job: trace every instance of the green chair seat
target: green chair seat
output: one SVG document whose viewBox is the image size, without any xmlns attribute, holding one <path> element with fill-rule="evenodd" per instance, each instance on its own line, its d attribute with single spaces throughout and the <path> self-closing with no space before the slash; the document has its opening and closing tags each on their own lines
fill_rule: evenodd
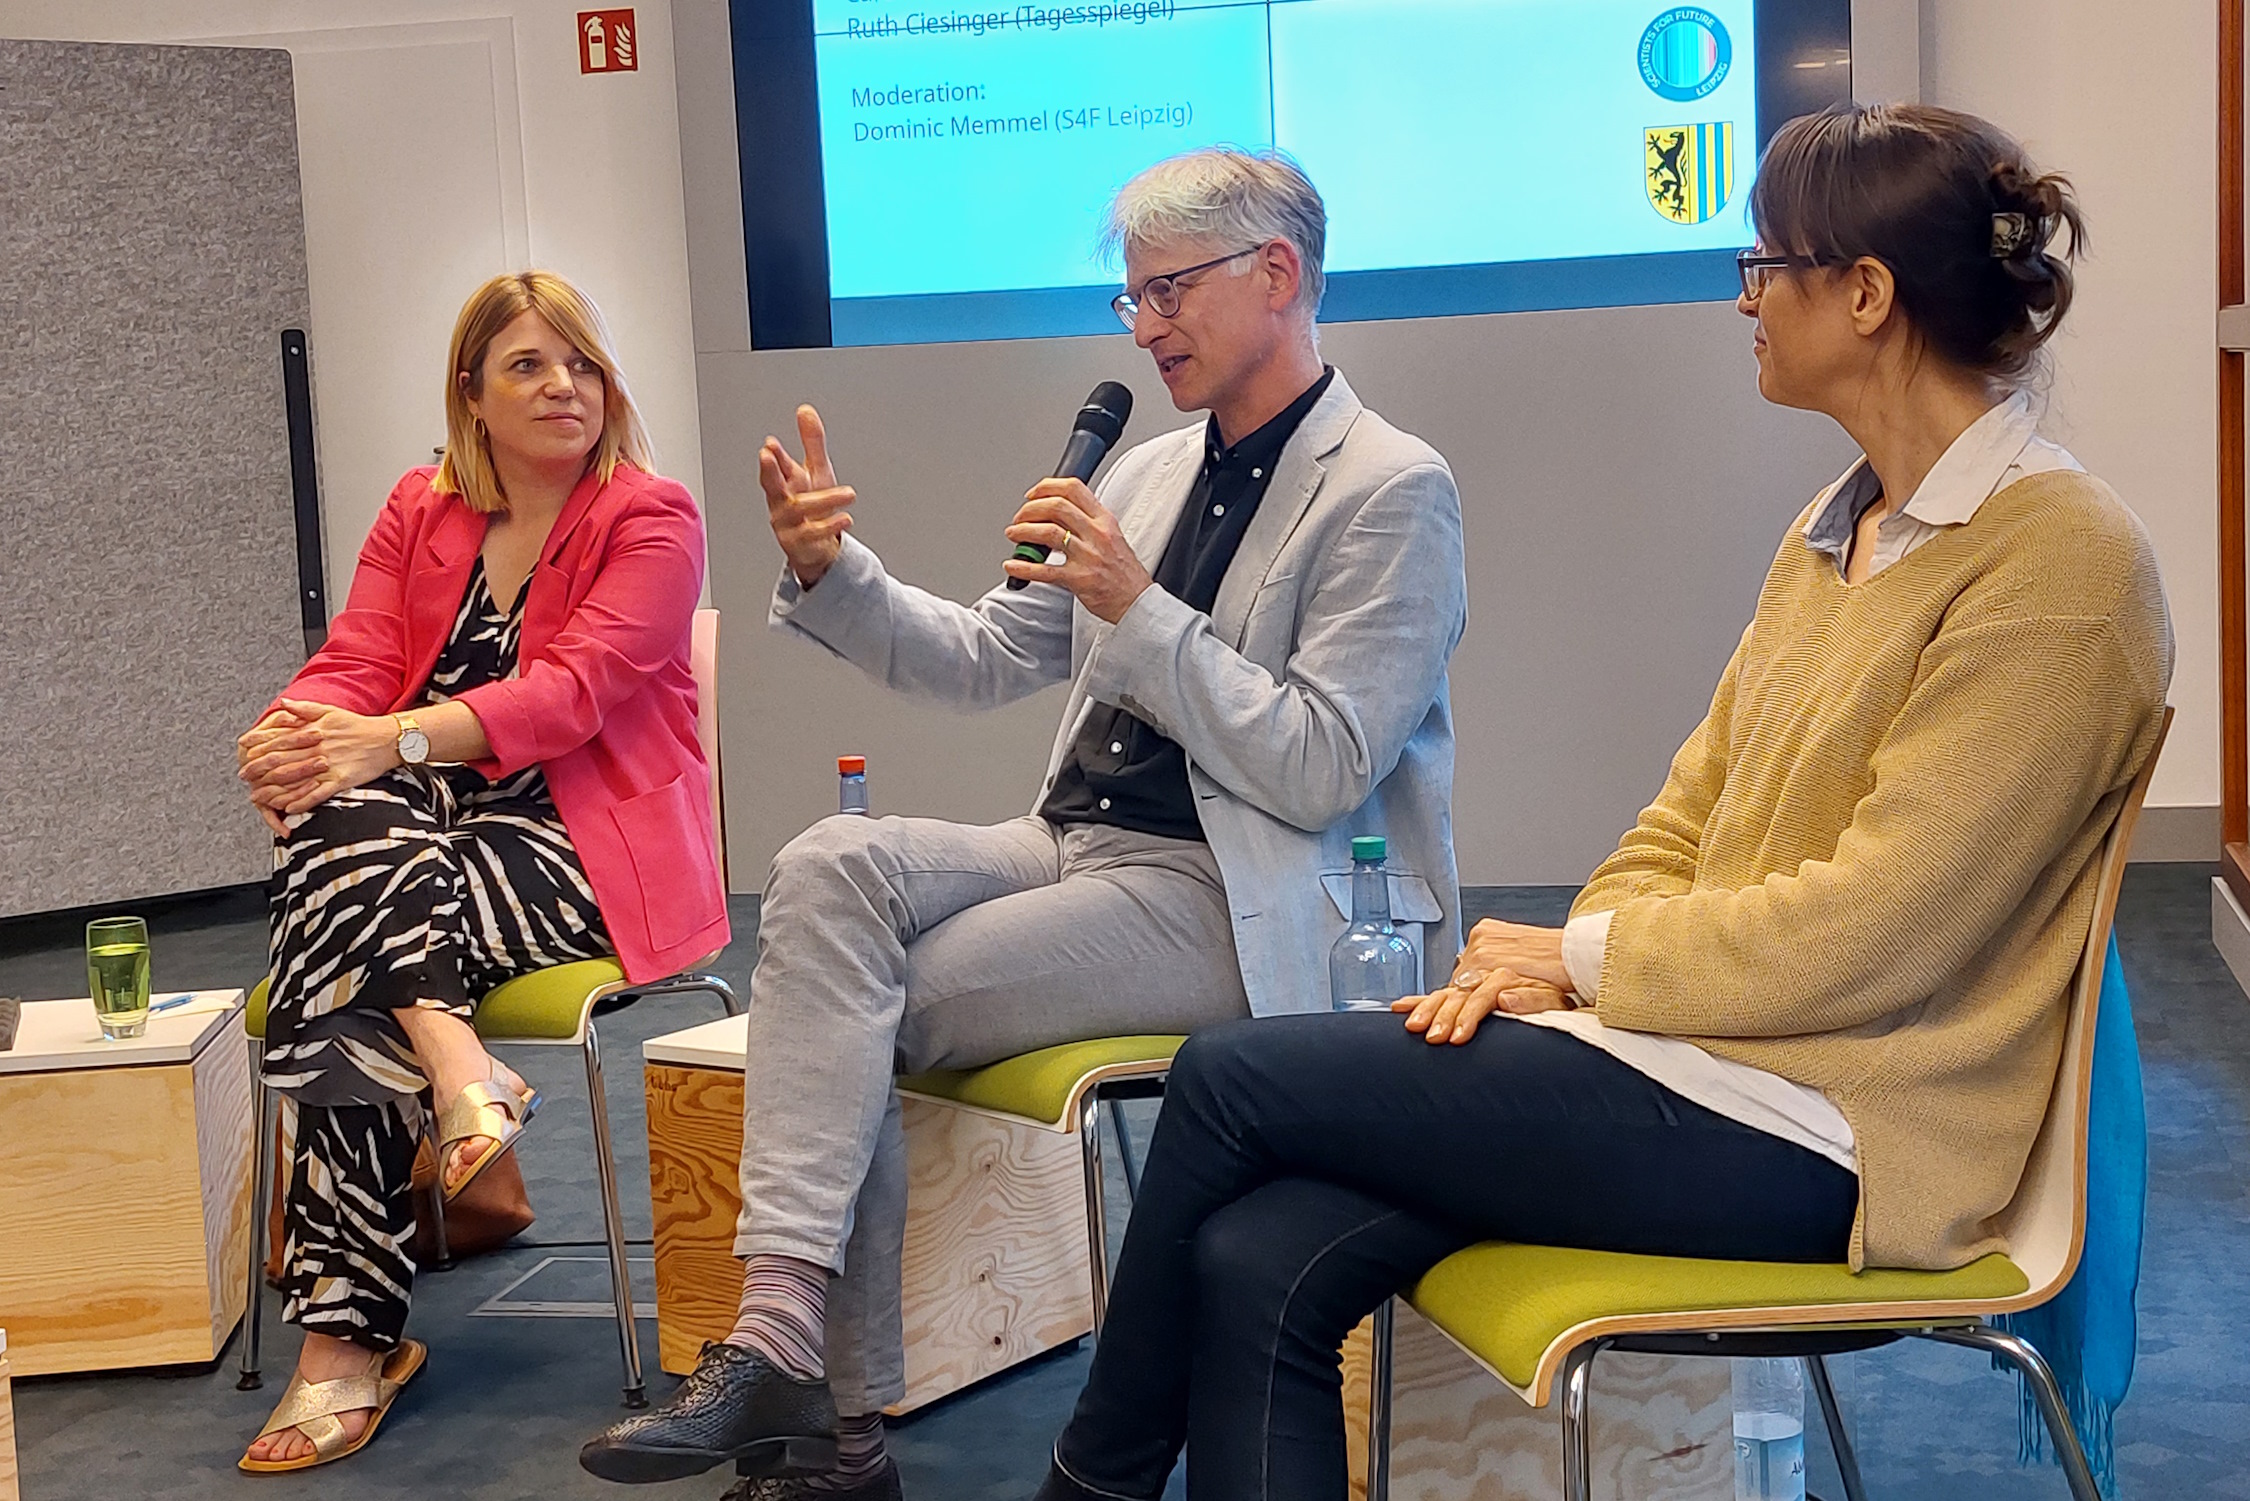
<svg viewBox="0 0 2250 1501">
<path fill-rule="evenodd" d="M 1517 1388 L 1530 1388 L 1544 1353 L 1568 1330 L 1596 1319 L 1749 1308 L 1916 1303 L 2000 1299 L 2024 1293 L 2030 1284 L 2022 1271 L 2006 1256 L 1995 1252 L 1950 1273 L 1873 1269 L 1855 1275 L 1845 1265 L 1744 1262 L 1646 1256 L 1505 1243 L 1485 1243 L 1452 1255 L 1425 1275 L 1409 1297 L 1415 1309 Z"/>
<path fill-rule="evenodd" d="M 624 983 L 624 971 L 613 959 L 598 959 L 561 964 L 509 980 L 487 994 L 477 1009 L 474 1026 L 481 1037 L 499 1041 L 569 1041 L 577 1035 L 589 995 L 602 987 Z M 247 998 L 245 1021 L 249 1036 L 262 1038 L 265 1033 L 269 980 L 262 978 Z"/>
<path fill-rule="evenodd" d="M 625 982 L 624 971 L 614 959 L 597 959 L 560 964 L 509 980 L 487 994 L 476 1009 L 475 1027 L 481 1037 L 494 1040 L 567 1041 L 575 1037 L 585 1014 L 588 998 L 595 990 Z"/>
<path fill-rule="evenodd" d="M 1135 1065 L 1167 1066 L 1186 1040 L 1185 1036 L 1147 1035 L 1095 1039 L 1034 1051 L 975 1070 L 933 1072 L 901 1078 L 897 1086 L 903 1091 L 944 1100 L 960 1105 L 1029 1119 L 1062 1129 L 1076 1125 L 1069 1117 L 1071 1103 L 1088 1075 Z"/>
</svg>

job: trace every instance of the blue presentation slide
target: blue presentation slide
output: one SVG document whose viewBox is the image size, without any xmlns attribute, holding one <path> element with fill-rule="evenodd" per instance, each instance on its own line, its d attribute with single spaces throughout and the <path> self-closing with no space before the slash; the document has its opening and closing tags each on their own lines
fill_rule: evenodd
<svg viewBox="0 0 2250 1501">
<path fill-rule="evenodd" d="M 938 0 L 814 0 L 818 106 L 837 342 L 857 342 L 849 303 L 922 298 L 1116 286 L 1120 271 L 1095 255 L 1101 212 L 1114 190 L 1139 169 L 1183 149 L 1214 144 L 1284 148 L 1302 164 L 1329 202 L 1331 274 L 1726 251 L 1752 239 L 1743 207 L 1755 163 L 1757 68 L 1752 0 L 1668 6 L 1649 0 L 1134 0 L 979 9 Z"/>
</svg>

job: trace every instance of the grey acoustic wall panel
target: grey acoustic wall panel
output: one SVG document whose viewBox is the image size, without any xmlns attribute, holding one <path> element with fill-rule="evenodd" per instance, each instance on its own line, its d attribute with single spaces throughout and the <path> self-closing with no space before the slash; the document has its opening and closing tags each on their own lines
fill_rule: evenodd
<svg viewBox="0 0 2250 1501">
<path fill-rule="evenodd" d="M 308 304 L 290 58 L 280 51 L 0 41 L 0 915 L 39 912 L 258 880 L 270 869 L 269 843 L 234 777 L 232 740 L 302 661 L 279 338 L 283 327 L 306 327 Z"/>
</svg>

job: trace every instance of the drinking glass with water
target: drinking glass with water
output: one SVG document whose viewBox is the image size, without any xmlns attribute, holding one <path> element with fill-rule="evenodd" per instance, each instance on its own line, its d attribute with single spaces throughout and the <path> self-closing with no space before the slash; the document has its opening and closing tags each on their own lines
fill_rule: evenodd
<svg viewBox="0 0 2250 1501">
<path fill-rule="evenodd" d="M 103 1038 L 111 1040 L 134 1038 L 144 1033 L 150 1006 L 150 945 L 145 921 L 137 917 L 104 918 L 88 924 L 86 941 L 88 984 Z"/>
</svg>

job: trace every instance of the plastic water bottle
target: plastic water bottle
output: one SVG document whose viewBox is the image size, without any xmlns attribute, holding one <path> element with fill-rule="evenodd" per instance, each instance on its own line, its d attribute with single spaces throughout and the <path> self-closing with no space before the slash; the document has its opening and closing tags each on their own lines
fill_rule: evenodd
<svg viewBox="0 0 2250 1501">
<path fill-rule="evenodd" d="M 1384 866 L 1388 850 L 1384 837 L 1361 837 L 1352 840 L 1352 921 L 1329 955 L 1333 1008 L 1337 1011 L 1389 1011 L 1393 1001 L 1420 991 L 1420 964 L 1414 943 L 1391 923 L 1388 881 Z"/>
<path fill-rule="evenodd" d="M 865 757 L 847 756 L 838 759 L 839 788 L 839 814 L 870 816 L 870 803 L 866 775 Z"/>
<path fill-rule="evenodd" d="M 1804 1381 L 1801 1361 L 1782 1358 L 1736 1358 L 1732 1363 L 1733 1421 L 1736 1501 L 1805 1501 L 1804 1408 Z"/>
</svg>

